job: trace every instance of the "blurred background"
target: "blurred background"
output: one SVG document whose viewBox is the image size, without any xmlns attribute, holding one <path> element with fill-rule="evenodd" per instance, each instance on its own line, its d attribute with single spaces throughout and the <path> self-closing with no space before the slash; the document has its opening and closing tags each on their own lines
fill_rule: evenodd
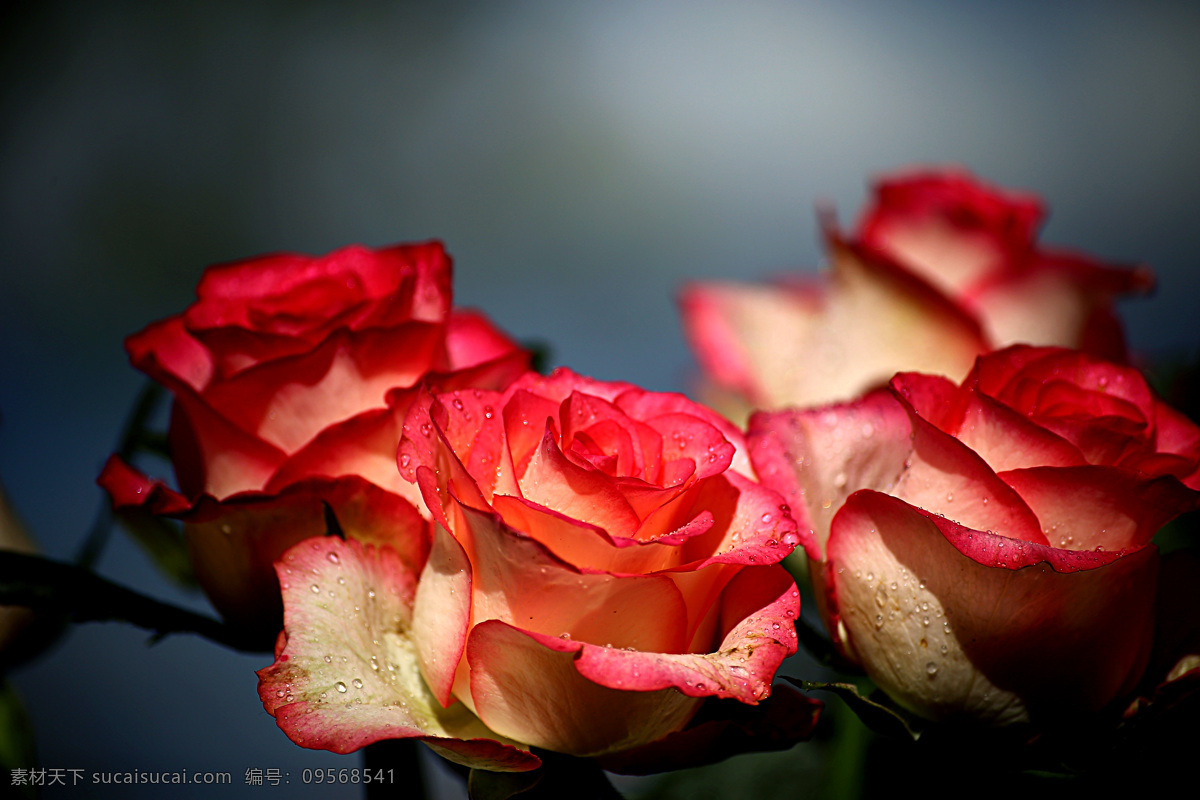
<svg viewBox="0 0 1200 800">
<path fill-rule="evenodd" d="M 455 258 L 457 302 L 482 308 L 517 338 L 551 343 L 553 363 L 658 390 L 687 390 L 694 365 L 682 338 L 673 296 L 691 278 L 755 279 L 822 263 L 813 206 L 832 203 L 846 225 L 855 221 L 869 178 L 911 164 L 961 164 L 992 183 L 1039 193 L 1052 209 L 1043 240 L 1117 261 L 1149 263 L 1159 276 L 1158 293 L 1121 306 L 1131 344 L 1143 353 L 1192 355 L 1200 343 L 1200 6 L 1190 3 L 712 2 L 317 3 L 293 2 L 9 3 L 0 21 L 0 480 L 47 555 L 72 558 L 101 500 L 94 481 L 144 380 L 126 364 L 122 337 L 187 306 L 205 265 L 280 249 L 320 254 L 343 245 L 441 238 Z M 235 796 L 358 797 L 357 787 L 303 787 L 302 768 L 360 766 L 359 758 L 298 749 L 287 740 L 257 702 L 255 672 L 268 658 L 233 654 L 197 637 L 173 637 L 155 645 L 129 625 L 79 626 L 48 655 L 12 676 L 35 724 L 41 765 L 66 769 L 231 771 Z M 99 564 L 101 574 L 159 598 L 205 611 L 204 599 L 173 588 L 126 537 L 117 535 Z M 290 771 L 289 787 L 244 786 L 247 768 Z M 55 787 L 46 796 L 93 796 L 92 787 Z M 203 787 L 179 788 L 171 796 L 211 796 Z M 122 797 L 162 796 L 134 785 Z"/>
</svg>

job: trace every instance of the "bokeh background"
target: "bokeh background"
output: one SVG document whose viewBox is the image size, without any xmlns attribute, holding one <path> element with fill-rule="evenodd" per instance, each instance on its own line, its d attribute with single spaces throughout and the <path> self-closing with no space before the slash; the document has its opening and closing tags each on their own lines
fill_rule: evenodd
<svg viewBox="0 0 1200 800">
<path fill-rule="evenodd" d="M 122 337 L 187 305 L 204 265 L 270 251 L 325 252 L 346 244 L 441 238 L 455 257 L 457 301 L 483 308 L 517 338 L 551 343 L 554 363 L 659 390 L 686 390 L 693 365 L 680 331 L 673 295 L 690 278 L 752 279 L 821 265 L 814 205 L 832 204 L 846 224 L 855 220 L 870 177 L 912 164 L 961 163 L 989 181 L 1042 194 L 1053 212 L 1043 238 L 1115 261 L 1149 263 L 1160 277 L 1158 295 L 1122 305 L 1131 344 L 1143 353 L 1190 355 L 1200 344 L 1200 7 L 1193 3 L 711 2 L 487 2 L 433 3 L 182 2 L 9 3 L 0 18 L 0 479 L 48 556 L 73 556 L 101 500 L 93 482 L 143 381 L 124 359 Z M 146 634 L 125 625 L 78 627 L 51 653 L 12 676 L 35 724 L 42 766 L 94 770 L 232 771 L 231 796 L 358 797 L 358 789 L 299 786 L 302 768 L 359 766 L 359 759 L 303 750 L 290 744 L 257 702 L 255 670 L 268 662 L 184 636 L 148 646 Z M 159 598 L 204 611 L 204 598 L 174 589 L 127 538 L 116 536 L 98 566 L 103 575 Z M 246 787 L 246 768 L 289 771 L 290 787 Z M 58 788 L 45 796 L 94 797 L 94 787 Z M 122 797 L 163 796 L 153 787 L 133 786 Z M 170 796 L 212 796 L 200 786 Z"/>
</svg>

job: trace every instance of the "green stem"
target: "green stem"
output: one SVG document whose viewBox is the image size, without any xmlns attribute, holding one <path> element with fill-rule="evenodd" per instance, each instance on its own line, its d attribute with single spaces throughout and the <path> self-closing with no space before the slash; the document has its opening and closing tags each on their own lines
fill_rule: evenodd
<svg viewBox="0 0 1200 800">
<path fill-rule="evenodd" d="M 84 568 L 40 557 L 0 551 L 0 605 L 22 605 L 40 612 L 60 614 L 75 622 L 122 621 L 152 631 L 158 639 L 174 633 L 194 633 L 236 650 L 247 652 L 271 651 L 272 644 L 247 635 L 215 619 L 164 603 L 109 581 Z"/>
</svg>

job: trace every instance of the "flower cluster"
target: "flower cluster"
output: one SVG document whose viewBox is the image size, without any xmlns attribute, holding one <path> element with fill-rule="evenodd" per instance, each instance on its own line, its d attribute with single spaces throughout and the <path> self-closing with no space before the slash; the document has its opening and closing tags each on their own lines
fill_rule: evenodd
<svg viewBox="0 0 1200 800">
<path fill-rule="evenodd" d="M 215 267 L 204 274 L 194 306 L 128 339 L 132 362 L 175 395 L 169 438 L 177 489 L 148 477 L 115 455 L 100 477 L 120 514 L 181 518 L 195 574 L 229 624 L 277 635 L 274 662 L 259 672 L 260 700 L 297 744 L 345 753 L 383 739 L 416 738 L 456 762 L 496 772 L 534 770 L 551 751 L 634 772 L 712 760 L 749 745 L 786 746 L 812 733 L 821 704 L 777 689 L 770 731 L 711 710 L 763 704 L 782 661 L 796 651 L 800 590 L 781 563 L 797 546 L 807 554 L 817 608 L 836 649 L 905 709 L 934 721 L 1047 729 L 1128 705 L 1152 661 L 1196 673 L 1194 624 L 1154 641 L 1170 598 L 1180 590 L 1151 540 L 1174 517 L 1200 507 L 1200 429 L 1157 397 L 1127 358 L 1112 300 L 1150 284 L 1145 270 L 1110 266 L 1036 242 L 1043 209 L 1036 199 L 999 192 L 954 171 L 886 179 L 852 235 L 827 226 L 831 273 L 817 285 L 690 286 L 683 295 L 685 325 L 711 381 L 753 409 L 746 431 L 689 398 L 558 370 L 547 376 L 528 371 L 528 355 L 480 314 L 452 307 L 449 260 L 438 243 L 341 250 L 319 258 L 283 255 Z"/>
</svg>

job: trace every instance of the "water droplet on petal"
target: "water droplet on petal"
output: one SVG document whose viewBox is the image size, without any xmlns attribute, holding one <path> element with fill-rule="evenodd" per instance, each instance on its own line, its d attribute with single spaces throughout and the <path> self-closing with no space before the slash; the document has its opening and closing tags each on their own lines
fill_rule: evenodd
<svg viewBox="0 0 1200 800">
<path fill-rule="evenodd" d="M 344 682 L 338 681 L 335 685 L 335 689 L 340 693 L 347 693 L 347 688 Z"/>
<path fill-rule="evenodd" d="M 933 662 L 929 662 L 926 666 L 926 671 L 929 676 L 934 676 L 938 671 L 938 667 Z"/>
</svg>

